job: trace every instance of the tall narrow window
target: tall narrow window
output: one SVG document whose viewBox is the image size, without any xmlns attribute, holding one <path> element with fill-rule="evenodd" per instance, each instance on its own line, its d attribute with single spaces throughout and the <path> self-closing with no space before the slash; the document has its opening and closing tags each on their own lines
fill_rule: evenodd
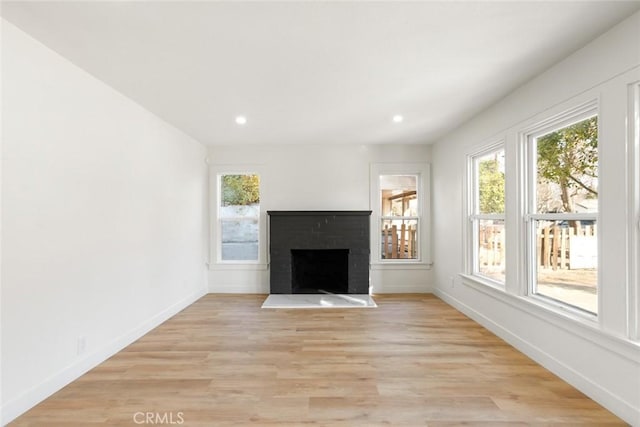
<svg viewBox="0 0 640 427">
<path fill-rule="evenodd" d="M 431 267 L 431 253 L 429 245 L 430 231 L 430 164 L 415 162 L 413 163 L 372 163 L 370 170 L 370 196 L 372 215 L 371 233 L 372 269 L 427 269 Z"/>
<path fill-rule="evenodd" d="M 408 174 L 406 175 L 379 175 L 379 183 L 381 204 L 380 209 L 381 245 L 380 252 L 382 260 L 414 260 L 419 259 L 420 255 L 419 235 L 420 211 L 418 188 L 418 175 Z"/>
<path fill-rule="evenodd" d="M 469 220 L 471 225 L 469 238 L 470 244 L 470 262 L 471 274 L 479 276 L 503 284 L 505 280 L 505 150 L 500 147 L 495 147 L 470 157 L 471 193 Z"/>
<path fill-rule="evenodd" d="M 598 119 L 594 107 L 557 123 L 548 126 L 528 136 L 529 199 L 528 204 L 528 236 L 530 293 L 597 315 L 598 272 Z"/>
<path fill-rule="evenodd" d="M 218 226 L 219 261 L 259 261 L 260 185 L 259 176 L 255 174 L 223 174 L 218 176 L 219 193 L 218 212 Z"/>
</svg>

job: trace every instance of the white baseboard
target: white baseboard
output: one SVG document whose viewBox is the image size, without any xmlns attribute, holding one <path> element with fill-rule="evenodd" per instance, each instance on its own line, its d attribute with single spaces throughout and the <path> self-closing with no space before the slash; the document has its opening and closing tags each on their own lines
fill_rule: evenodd
<svg viewBox="0 0 640 427">
<path fill-rule="evenodd" d="M 640 426 L 640 408 L 636 408 L 631 404 L 583 375 L 543 350 L 510 331 L 441 289 L 435 288 L 434 294 L 492 332 L 511 345 L 591 398 L 625 421 L 634 426 Z"/>
<path fill-rule="evenodd" d="M 239 285 L 226 285 L 216 284 L 218 285 L 209 287 L 208 293 L 215 294 L 269 294 L 270 290 L 266 286 L 257 285 L 253 286 L 247 285 L 237 286 Z M 399 294 L 406 293 L 410 294 L 429 293 L 433 293 L 431 287 L 419 286 L 397 286 L 391 287 L 380 286 L 374 288 L 372 291 L 373 294 Z"/>
<path fill-rule="evenodd" d="M 127 346 L 135 341 L 173 316 L 180 311 L 189 306 L 206 294 L 205 289 L 201 289 L 169 307 L 107 344 L 59 371 L 21 395 L 3 404 L 0 413 L 2 414 L 1 425 L 7 424 L 51 395 L 67 385 Z"/>
<path fill-rule="evenodd" d="M 217 283 L 217 284 L 209 286 L 209 293 L 216 294 L 270 294 L 269 286 L 256 283 L 255 284 L 247 283 L 241 285 L 237 284 L 225 284 Z M 391 294 L 414 293 L 432 293 L 432 287 L 424 284 L 416 285 L 397 284 L 395 285 L 382 285 L 374 286 L 372 290 L 372 294 Z"/>
<path fill-rule="evenodd" d="M 381 284 L 373 286 L 372 294 L 391 294 L 414 293 L 433 293 L 433 289 L 431 285 L 421 284 L 400 284 L 402 283 L 386 284 Z"/>
<path fill-rule="evenodd" d="M 214 285 L 209 285 L 208 293 L 217 294 L 269 294 L 270 292 L 269 287 L 266 285 L 258 283 L 230 284 L 225 284 L 217 283 Z"/>
</svg>

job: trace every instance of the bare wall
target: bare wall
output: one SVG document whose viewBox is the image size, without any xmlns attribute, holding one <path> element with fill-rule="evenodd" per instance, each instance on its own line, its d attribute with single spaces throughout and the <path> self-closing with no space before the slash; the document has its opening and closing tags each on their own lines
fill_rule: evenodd
<svg viewBox="0 0 640 427">
<path fill-rule="evenodd" d="M 205 293 L 206 285 L 206 150 L 202 145 L 178 131 L 3 20 L 2 31 L 2 142 L 2 406 L 5 423 L 131 342 Z"/>
</svg>

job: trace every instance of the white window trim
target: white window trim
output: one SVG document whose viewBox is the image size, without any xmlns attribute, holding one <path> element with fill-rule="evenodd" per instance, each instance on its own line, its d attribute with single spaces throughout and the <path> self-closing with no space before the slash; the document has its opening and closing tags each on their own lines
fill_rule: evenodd
<svg viewBox="0 0 640 427">
<path fill-rule="evenodd" d="M 493 138 L 487 142 L 483 143 L 479 149 L 472 152 L 467 155 L 467 161 L 465 211 L 464 225 L 463 230 L 465 241 L 465 255 L 464 264 L 465 272 L 464 277 L 469 280 L 473 280 L 481 284 L 491 286 L 504 290 L 505 286 L 505 282 L 501 282 L 481 274 L 476 271 L 477 263 L 475 239 L 476 241 L 477 232 L 475 224 L 477 220 L 493 220 L 498 219 L 504 221 L 506 226 L 506 200 L 505 203 L 505 213 L 499 214 L 476 214 L 475 209 L 477 204 L 475 188 L 476 176 L 475 160 L 480 157 L 501 150 L 506 150 L 505 142 L 505 138 Z"/>
<path fill-rule="evenodd" d="M 211 164 L 209 169 L 210 207 L 209 248 L 209 261 L 208 265 L 210 270 L 266 270 L 267 266 L 266 247 L 267 247 L 266 214 L 264 207 L 263 190 L 263 169 L 262 165 Z M 219 196 L 220 188 L 219 177 L 223 175 L 233 175 L 236 174 L 240 175 L 251 174 L 257 174 L 260 178 L 260 211 L 258 221 L 259 226 L 258 247 L 258 260 L 221 260 L 220 245 L 219 235 L 221 237 L 220 222 L 220 203 Z"/>
<path fill-rule="evenodd" d="M 535 170 L 531 165 L 536 156 L 533 150 L 532 140 L 555 130 L 572 125 L 593 116 L 599 115 L 599 99 L 595 98 L 563 111 L 558 114 L 547 117 L 524 129 L 520 132 L 521 166 L 519 173 L 522 180 L 520 190 L 522 213 L 522 229 L 519 235 L 523 237 L 523 251 L 522 270 L 524 287 L 522 295 L 534 302 L 555 312 L 566 312 L 571 313 L 573 317 L 592 323 L 600 321 L 598 315 L 564 302 L 533 293 L 536 279 L 536 271 L 537 255 L 535 245 L 535 220 L 559 220 L 586 219 L 599 220 L 599 214 L 582 214 L 578 213 L 556 214 L 536 214 L 536 196 L 533 187 L 536 181 Z M 598 265 L 598 286 L 602 285 L 601 274 L 601 266 Z M 602 311 L 601 298 L 598 298 L 598 314 Z M 598 254 L 601 254 L 600 241 L 598 238 Z M 602 257 L 598 256 L 599 265 Z"/>
<path fill-rule="evenodd" d="M 370 168 L 370 208 L 372 212 L 371 228 L 371 268 L 375 270 L 391 269 L 430 269 L 432 265 L 431 250 L 429 243 L 431 237 L 430 218 L 431 203 L 430 198 L 430 165 L 426 163 L 371 163 Z M 382 259 L 380 254 L 381 236 L 379 225 L 384 217 L 381 214 L 381 206 L 380 175 L 414 175 L 418 177 L 417 188 L 419 217 L 412 217 L 418 219 L 418 259 Z"/>
<path fill-rule="evenodd" d="M 625 79 L 624 83 L 629 92 L 629 101 L 625 116 L 627 120 L 627 154 L 625 164 L 628 187 L 625 193 L 628 204 L 628 221 L 629 239 L 635 239 L 635 253 L 629 240 L 619 243 L 627 248 L 628 260 L 627 266 L 636 267 L 628 270 L 629 275 L 624 287 L 618 286 L 609 291 L 616 300 L 620 300 L 620 293 L 624 293 L 624 301 L 622 305 L 612 307 L 611 301 L 603 305 L 603 299 L 599 299 L 599 317 L 588 316 L 583 312 L 577 313 L 565 307 L 556 306 L 551 302 L 529 297 L 526 288 L 527 283 L 525 242 L 527 225 L 525 221 L 527 180 L 526 149 L 526 134 L 542 123 L 562 117 L 566 111 L 576 111 L 575 106 L 599 103 L 602 92 L 601 87 L 595 87 L 541 109 L 522 120 L 506 126 L 504 131 L 506 142 L 507 171 L 509 178 L 507 184 L 507 221 L 508 231 L 507 284 L 505 290 L 483 282 L 477 277 L 472 277 L 463 272 L 449 278 L 451 282 L 449 286 L 453 289 L 460 285 L 464 287 L 464 292 L 477 292 L 503 303 L 590 342 L 605 350 L 619 355 L 631 361 L 637 361 L 640 348 L 640 268 L 638 261 L 640 255 L 640 155 L 640 100 L 636 100 L 636 91 L 640 97 L 640 69 L 637 67 L 617 80 Z M 629 316 L 627 326 L 624 331 L 608 327 L 612 310 L 623 309 L 628 312 L 634 311 L 636 318 Z M 611 119 L 611 112 L 599 109 L 599 124 Z M 460 216 L 462 228 L 467 226 L 465 210 Z M 455 302 L 454 298 L 447 298 L 448 291 L 437 292 L 450 302 Z M 599 283 L 604 284 L 600 277 L 604 270 L 599 268 Z M 460 256 L 462 261 L 467 259 L 464 251 Z M 631 287 L 636 292 L 635 297 L 630 292 Z M 634 321 L 637 329 L 632 333 Z M 472 310 L 468 314 L 474 317 Z"/>
<path fill-rule="evenodd" d="M 628 288 L 629 307 L 628 334 L 630 339 L 640 342 L 640 266 L 638 262 L 640 255 L 640 80 L 629 84 L 628 105 L 628 128 L 627 132 L 628 162 L 628 186 L 629 190 L 628 205 L 628 214 L 629 222 L 628 227 L 630 231 L 628 263 Z"/>
</svg>

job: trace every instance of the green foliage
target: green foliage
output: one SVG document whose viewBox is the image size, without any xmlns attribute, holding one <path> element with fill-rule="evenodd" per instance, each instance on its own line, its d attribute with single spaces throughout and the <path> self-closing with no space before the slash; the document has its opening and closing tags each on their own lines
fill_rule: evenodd
<svg viewBox="0 0 640 427">
<path fill-rule="evenodd" d="M 590 197 L 597 197 L 598 157 L 598 126 L 597 117 L 593 117 L 538 138 L 537 143 L 537 150 L 538 158 L 537 163 L 539 180 L 559 184 L 564 213 L 573 211 L 572 196 L 582 193 Z"/>
<path fill-rule="evenodd" d="M 500 171 L 500 166 L 497 157 L 490 159 L 479 161 L 479 202 L 480 213 L 504 213 L 505 209 L 505 177 L 504 173 Z"/>
<path fill-rule="evenodd" d="M 259 191 L 259 175 L 224 175 L 222 178 L 221 188 L 222 192 L 222 202 L 223 206 L 240 205 L 249 205 L 259 203 L 260 198 Z"/>
</svg>

